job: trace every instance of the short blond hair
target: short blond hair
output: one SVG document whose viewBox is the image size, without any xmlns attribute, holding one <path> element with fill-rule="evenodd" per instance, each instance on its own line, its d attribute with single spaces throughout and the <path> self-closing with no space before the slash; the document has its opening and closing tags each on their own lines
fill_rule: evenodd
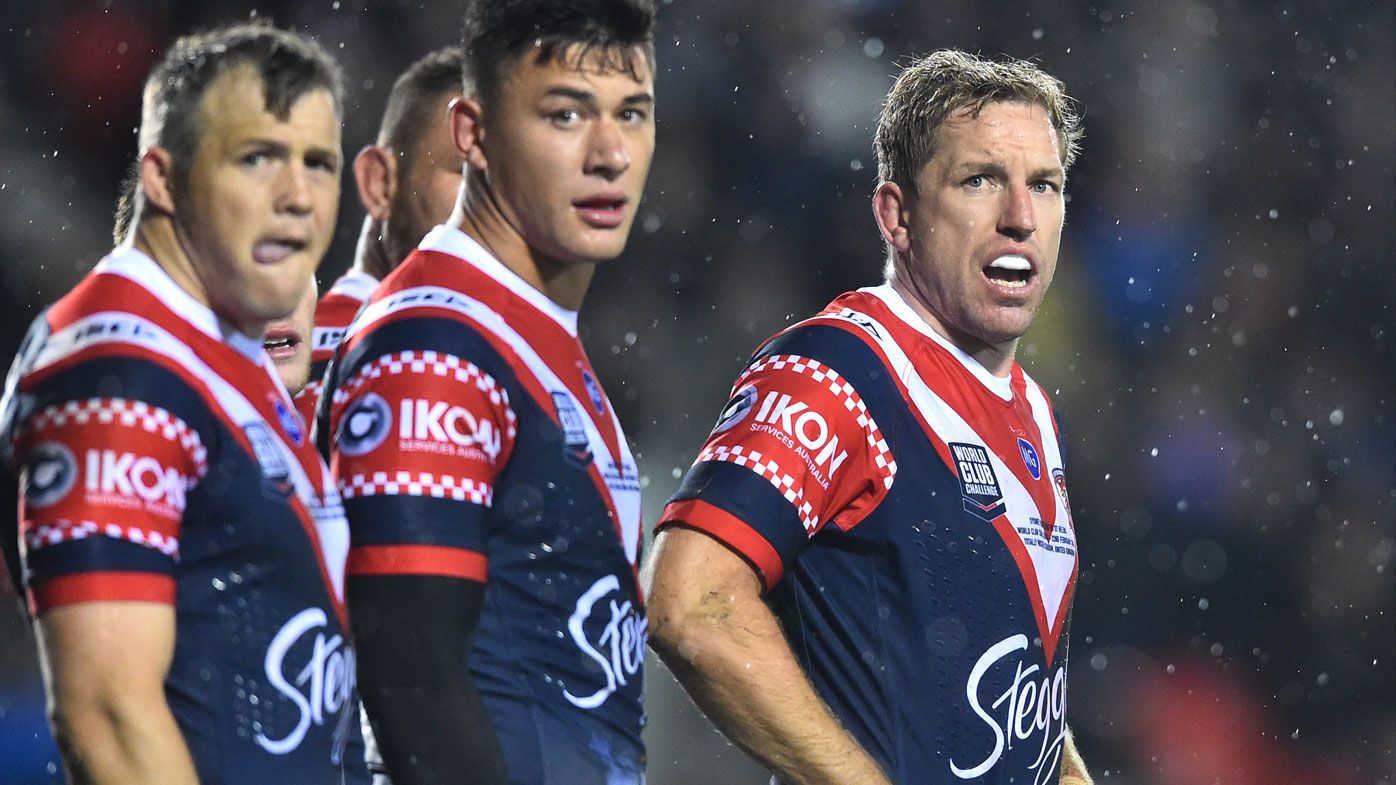
<svg viewBox="0 0 1396 785">
<path fill-rule="evenodd" d="M 966 108 L 975 116 L 986 104 L 1003 101 L 1021 101 L 1043 106 L 1057 135 L 1060 159 L 1064 170 L 1068 170 L 1076 158 L 1083 133 L 1075 101 L 1066 95 L 1063 83 L 1031 63 L 1009 58 L 997 61 L 956 50 L 939 50 L 916 59 L 906 66 L 890 90 L 878 120 L 874 143 L 880 181 L 892 181 L 914 192 L 916 176 L 935 153 L 939 128 L 952 113 Z"/>
</svg>

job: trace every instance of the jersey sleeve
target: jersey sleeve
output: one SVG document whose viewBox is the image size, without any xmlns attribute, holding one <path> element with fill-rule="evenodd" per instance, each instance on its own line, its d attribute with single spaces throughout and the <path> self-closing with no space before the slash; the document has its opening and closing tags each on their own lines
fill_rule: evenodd
<svg viewBox="0 0 1396 785">
<path fill-rule="evenodd" d="M 19 470 L 19 515 L 24 567 L 34 612 L 78 602 L 117 600 L 174 602 L 174 575 L 187 494 L 207 472 L 207 451 L 197 431 L 170 411 L 150 403 L 118 398 L 92 398 L 48 404 L 34 412 L 19 428 L 15 444 L 15 465 Z"/>
<path fill-rule="evenodd" d="M 347 569 L 349 575 L 436 575 L 485 582 L 488 509 L 492 506 L 495 480 L 511 455 L 516 436 L 516 418 L 506 390 L 488 373 L 464 359 L 445 353 L 402 351 L 367 360 L 335 393 L 330 411 L 331 461 L 350 523 L 351 545 Z"/>
<path fill-rule="evenodd" d="M 816 359 L 781 353 L 756 359 L 736 382 L 732 396 L 680 488 L 665 509 L 658 527 L 680 524 L 706 532 L 742 556 L 758 570 L 768 590 L 778 582 L 786 567 L 816 534 L 830 524 L 845 531 L 856 525 L 879 503 L 891 486 L 896 467 L 886 441 L 854 387 L 833 369 Z"/>
</svg>

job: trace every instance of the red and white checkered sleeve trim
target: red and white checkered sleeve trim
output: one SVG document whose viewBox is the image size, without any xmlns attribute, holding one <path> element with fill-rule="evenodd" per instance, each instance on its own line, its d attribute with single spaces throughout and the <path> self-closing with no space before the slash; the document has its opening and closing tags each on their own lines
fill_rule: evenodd
<svg viewBox="0 0 1396 785">
<path fill-rule="evenodd" d="M 511 441 L 517 436 L 517 417 L 510 403 L 508 393 L 492 376 L 474 364 L 453 355 L 432 351 L 405 350 L 380 356 L 364 366 L 351 378 L 335 391 L 332 404 L 336 409 L 348 402 L 362 386 L 372 380 L 406 373 L 451 377 L 462 384 L 472 384 L 489 398 L 491 403 L 503 409 L 506 417 L 505 430 L 506 438 Z"/>
<path fill-rule="evenodd" d="M 111 523 L 98 523 L 90 520 L 74 521 L 61 519 L 36 525 L 25 532 L 25 542 L 28 549 L 34 551 L 65 542 L 101 536 L 126 541 L 153 549 L 173 558 L 178 558 L 179 542 L 177 537 L 138 527 Z"/>
<path fill-rule="evenodd" d="M 731 446 L 715 445 L 703 449 L 694 464 L 709 461 L 718 461 L 731 463 L 749 469 L 769 481 L 794 507 L 806 531 L 812 533 L 818 528 L 818 522 L 811 504 L 805 500 L 802 490 L 797 486 L 793 477 L 783 471 L 775 461 L 768 458 L 758 451 L 745 448 L 740 445 Z"/>
<path fill-rule="evenodd" d="M 158 433 L 168 440 L 179 443 L 194 465 L 194 478 L 200 478 L 207 473 L 207 451 L 197 431 L 189 427 L 184 421 L 163 408 L 141 401 L 130 401 L 119 398 L 91 398 L 47 406 L 26 421 L 23 433 L 26 435 L 54 428 L 85 425 L 91 423 L 114 424 L 141 429 L 152 434 Z"/>
<path fill-rule="evenodd" d="M 343 499 L 381 495 L 389 496 L 400 495 L 449 499 L 460 501 L 467 501 L 487 507 L 492 506 L 493 490 L 491 485 L 472 479 L 426 473 L 415 473 L 403 471 L 392 473 L 383 471 L 370 474 L 353 474 L 346 480 L 340 480 L 339 487 Z"/>
<path fill-rule="evenodd" d="M 879 427 L 855 388 L 836 371 L 823 363 L 803 356 L 786 354 L 764 357 L 749 367 L 734 385 L 734 389 L 740 388 L 752 376 L 766 370 L 788 370 L 805 375 L 818 382 L 826 384 L 829 390 L 841 400 L 846 410 L 854 414 L 857 423 L 863 431 L 870 449 L 869 455 L 877 469 L 885 488 L 890 489 L 894 481 L 897 468 L 890 449 Z"/>
</svg>

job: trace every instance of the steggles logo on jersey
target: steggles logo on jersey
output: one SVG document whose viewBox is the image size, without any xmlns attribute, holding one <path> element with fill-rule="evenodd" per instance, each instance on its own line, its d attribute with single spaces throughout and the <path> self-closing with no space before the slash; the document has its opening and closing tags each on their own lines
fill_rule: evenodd
<svg viewBox="0 0 1396 785">
<path fill-rule="evenodd" d="M 185 508 L 185 496 L 190 480 L 177 469 L 165 466 L 153 457 L 106 449 L 89 449 L 85 456 L 85 488 L 88 503 L 130 509 L 141 508 L 170 519 L 180 519 Z"/>
<path fill-rule="evenodd" d="M 380 395 L 371 392 L 362 396 L 349 406 L 342 418 L 336 439 L 339 450 L 343 455 L 354 457 L 363 455 L 377 448 L 391 431 L 392 421 L 391 407 Z"/>
<path fill-rule="evenodd" d="M 738 390 L 721 413 L 712 432 L 714 434 L 722 433 L 730 429 L 744 420 L 747 414 L 751 412 L 758 397 L 758 393 L 755 385 L 749 384 Z"/>
<path fill-rule="evenodd" d="M 769 433 L 781 441 L 786 447 L 795 451 L 804 459 L 812 475 L 825 489 L 835 473 L 848 457 L 848 451 L 840 448 L 838 436 L 832 432 L 824 416 L 803 402 L 793 400 L 789 394 L 773 391 L 766 394 L 757 413 L 752 429 Z"/>
<path fill-rule="evenodd" d="M 564 687 L 564 698 L 581 709 L 596 709 L 619 689 L 629 683 L 642 669 L 647 638 L 647 620 L 628 599 L 618 603 L 616 597 L 603 604 L 603 600 L 620 589 L 619 579 L 614 575 L 605 575 L 596 581 L 577 601 L 568 623 L 568 629 L 573 642 L 583 654 L 598 665 L 607 683 L 589 695 L 579 696 Z M 603 614 L 608 610 L 609 618 L 594 639 L 588 634 L 587 626 L 598 605 Z"/>
<path fill-rule="evenodd" d="M 1017 437 L 1017 444 L 1024 463 L 1030 474 L 1035 481 L 1041 479 L 1041 464 L 1037 451 L 1031 442 L 1022 437 Z"/>
<path fill-rule="evenodd" d="M 878 330 L 876 322 L 864 314 L 849 308 L 842 308 L 834 315 L 859 326 L 880 341 L 883 337 Z"/>
<path fill-rule="evenodd" d="M 564 391 L 552 391 L 552 396 L 564 437 L 564 456 L 568 462 L 579 468 L 586 468 L 593 460 L 583 415 L 577 408 L 570 394 Z"/>
<path fill-rule="evenodd" d="M 991 521 L 1004 513 L 1006 508 L 1002 493 L 990 463 L 988 452 L 983 446 L 963 443 L 949 443 L 950 448 L 960 480 L 965 510 L 986 522 Z"/>
<path fill-rule="evenodd" d="M 408 398 L 401 401 L 398 432 L 400 449 L 405 451 L 441 453 L 451 453 L 470 459 L 494 463 L 502 450 L 502 436 L 488 419 L 478 418 L 468 409 L 441 401 Z"/>
<path fill-rule="evenodd" d="M 956 777 L 966 780 L 976 779 L 989 771 L 1016 742 L 1039 743 L 1035 761 L 1027 768 L 1035 773 L 1033 785 L 1046 785 L 1044 777 L 1057 769 L 1065 738 L 1066 668 L 1059 667 L 1034 679 L 1041 669 L 1037 664 L 1029 665 L 1019 653 L 1028 650 L 1028 638 L 1020 633 L 1008 637 L 987 649 L 969 672 L 964 691 L 970 709 L 987 727 L 993 738 L 992 748 L 971 765 L 962 767 L 952 757 L 949 768 Z M 998 694 L 981 695 L 981 688 L 991 671 L 998 676 L 995 683 L 1008 685 Z M 992 716 L 989 710 L 998 710 L 1001 716 Z"/>
<path fill-rule="evenodd" d="M 299 612 L 285 623 L 268 646 L 264 659 L 264 671 L 269 684 L 298 708 L 299 716 L 296 725 L 279 738 L 270 738 L 263 729 L 254 737 L 257 744 L 272 754 L 283 755 L 297 750 L 312 725 L 322 726 L 329 719 L 353 706 L 350 702 L 355 686 L 355 653 L 338 633 L 327 638 L 321 630 L 328 626 L 329 619 L 323 610 L 311 606 Z M 305 654 L 305 662 L 288 663 L 287 659 L 294 648 Z M 297 646 L 312 633 L 314 637 L 304 646 Z"/>
<path fill-rule="evenodd" d="M 72 451 L 64 444 L 57 442 L 45 442 L 37 445 L 31 450 L 23 479 L 25 502 L 29 507 L 46 507 L 64 499 L 75 485 L 77 474 L 77 463 Z"/>
</svg>

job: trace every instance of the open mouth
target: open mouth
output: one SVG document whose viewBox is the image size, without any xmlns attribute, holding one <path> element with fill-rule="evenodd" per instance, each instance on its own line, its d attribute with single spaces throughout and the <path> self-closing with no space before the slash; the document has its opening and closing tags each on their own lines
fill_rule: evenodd
<svg viewBox="0 0 1396 785">
<path fill-rule="evenodd" d="M 294 254 L 304 250 L 307 245 L 304 241 L 292 239 L 267 239 L 258 241 L 252 246 L 252 254 L 254 261 L 260 264 L 275 264 Z"/>
<path fill-rule="evenodd" d="M 275 361 L 282 361 L 294 357 L 298 346 L 302 343 L 301 337 L 290 327 L 273 326 L 265 334 L 263 343 L 265 351 Z"/>
<path fill-rule="evenodd" d="M 984 270 L 985 276 L 992 282 L 1003 288 L 1012 289 L 1023 289 L 1027 288 L 1034 275 L 1033 266 L 1031 262 L 1023 256 L 1015 255 L 1003 255 L 993 260 Z"/>
<path fill-rule="evenodd" d="M 627 201 L 624 197 L 600 196 L 577 201 L 573 203 L 583 221 L 596 228 L 616 228 L 623 223 L 625 215 L 625 206 Z"/>
</svg>

